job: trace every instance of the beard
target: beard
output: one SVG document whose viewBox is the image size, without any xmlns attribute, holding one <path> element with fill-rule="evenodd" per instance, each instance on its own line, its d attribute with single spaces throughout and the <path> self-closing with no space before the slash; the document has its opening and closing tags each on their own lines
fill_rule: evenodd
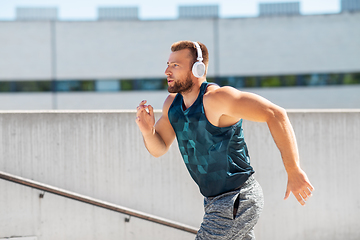
<svg viewBox="0 0 360 240">
<path fill-rule="evenodd" d="M 177 79 L 173 82 L 174 84 L 172 87 L 168 86 L 168 92 L 171 93 L 183 93 L 191 91 L 191 90 L 193 86 L 193 82 L 191 78 L 191 71 L 186 78 L 185 81 L 182 81 Z"/>
</svg>

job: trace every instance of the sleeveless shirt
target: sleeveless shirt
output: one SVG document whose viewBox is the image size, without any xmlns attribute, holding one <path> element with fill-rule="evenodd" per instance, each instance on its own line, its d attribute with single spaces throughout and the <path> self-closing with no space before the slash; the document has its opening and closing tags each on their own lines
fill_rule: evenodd
<svg viewBox="0 0 360 240">
<path fill-rule="evenodd" d="M 185 164 L 191 176 L 198 186 L 203 196 L 208 197 L 212 197 L 238 188 L 255 172 L 250 165 L 250 160 L 242 129 L 242 119 L 234 125 L 226 127 L 218 127 L 211 124 L 206 118 L 203 103 L 203 97 L 209 84 L 208 82 L 203 82 L 201 86 L 199 94 L 195 102 L 187 109 L 183 111 L 183 98 L 181 94 L 177 94 L 172 103 L 168 111 L 169 120 L 176 134 L 178 145 Z"/>
</svg>

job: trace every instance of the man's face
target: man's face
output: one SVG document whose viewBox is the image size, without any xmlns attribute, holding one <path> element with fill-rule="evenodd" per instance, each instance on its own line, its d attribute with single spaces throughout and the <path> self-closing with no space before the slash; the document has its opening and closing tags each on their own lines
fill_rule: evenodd
<svg viewBox="0 0 360 240">
<path fill-rule="evenodd" d="M 168 93 L 184 93 L 190 91 L 193 85 L 192 75 L 191 68 L 191 57 L 190 52 L 187 48 L 179 51 L 173 52 L 169 55 L 168 66 L 165 71 L 166 76 L 167 74 L 168 88 Z"/>
</svg>

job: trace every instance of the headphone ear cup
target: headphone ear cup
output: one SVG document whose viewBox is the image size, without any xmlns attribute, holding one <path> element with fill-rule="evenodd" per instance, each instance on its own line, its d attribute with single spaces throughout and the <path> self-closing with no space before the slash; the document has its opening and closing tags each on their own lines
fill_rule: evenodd
<svg viewBox="0 0 360 240">
<path fill-rule="evenodd" d="M 192 72 L 195 77 L 199 78 L 203 76 L 204 76 L 205 72 L 205 64 L 203 62 L 199 62 L 199 61 L 194 63 L 192 68 Z"/>
</svg>

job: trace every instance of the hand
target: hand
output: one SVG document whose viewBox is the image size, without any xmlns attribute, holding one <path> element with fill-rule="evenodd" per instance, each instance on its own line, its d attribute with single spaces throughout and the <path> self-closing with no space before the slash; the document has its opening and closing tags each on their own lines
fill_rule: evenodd
<svg viewBox="0 0 360 240">
<path fill-rule="evenodd" d="M 301 205 L 305 205 L 305 201 L 307 201 L 312 195 L 312 191 L 314 191 L 314 187 L 311 184 L 306 174 L 303 170 L 299 169 L 299 170 L 294 172 L 288 173 L 288 182 L 286 191 L 285 196 L 285 200 L 290 196 L 290 192 L 292 192 L 295 197 Z"/>
<path fill-rule="evenodd" d="M 153 109 L 154 108 L 150 105 L 145 105 L 147 101 L 145 100 L 143 100 L 139 105 L 137 108 L 136 120 L 135 120 L 139 128 L 143 135 L 145 135 L 151 133 L 154 129 L 155 119 Z"/>
</svg>

